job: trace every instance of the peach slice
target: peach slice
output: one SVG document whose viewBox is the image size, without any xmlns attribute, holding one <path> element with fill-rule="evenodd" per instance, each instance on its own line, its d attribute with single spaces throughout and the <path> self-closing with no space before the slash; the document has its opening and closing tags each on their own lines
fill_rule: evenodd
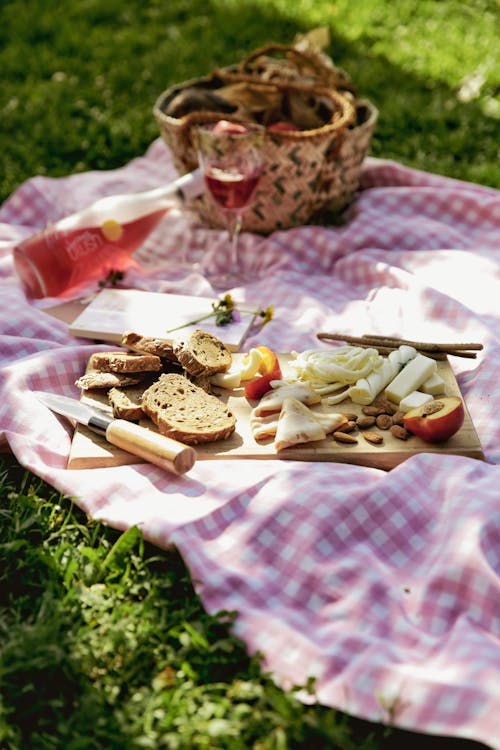
<svg viewBox="0 0 500 750">
<path fill-rule="evenodd" d="M 405 427 L 415 435 L 428 442 L 439 442 L 447 440 L 460 429 L 464 421 L 465 414 L 463 401 L 458 396 L 449 396 L 433 400 L 409 410 L 403 417 Z"/>
<path fill-rule="evenodd" d="M 293 132 L 299 130 L 295 124 L 289 121 L 277 121 L 268 126 L 268 130 L 275 132 Z"/>
<path fill-rule="evenodd" d="M 213 130 L 214 133 L 239 135 L 247 133 L 248 129 L 243 125 L 239 123 L 234 122 L 225 120 L 219 120 L 214 127 Z"/>
</svg>

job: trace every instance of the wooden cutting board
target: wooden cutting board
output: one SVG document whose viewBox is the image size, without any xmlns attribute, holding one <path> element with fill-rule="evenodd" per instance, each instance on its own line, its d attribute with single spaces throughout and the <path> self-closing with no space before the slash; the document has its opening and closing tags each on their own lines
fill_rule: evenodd
<svg viewBox="0 0 500 750">
<path fill-rule="evenodd" d="M 200 460 L 230 459 L 234 458 L 259 459 L 276 458 L 301 461 L 342 462 L 389 470 L 413 455 L 424 452 L 459 455 L 485 460 L 478 436 L 465 403 L 465 417 L 463 426 L 453 437 L 441 444 L 429 444 L 413 435 L 406 442 L 396 438 L 388 430 L 380 431 L 384 439 L 381 445 L 370 444 L 362 437 L 362 431 L 356 431 L 358 443 L 354 445 L 339 444 L 330 435 L 324 440 L 288 448 L 277 454 L 271 440 L 257 443 L 252 436 L 250 426 L 250 414 L 252 407 L 243 394 L 242 388 L 232 392 L 221 389 L 214 389 L 237 418 L 237 427 L 235 432 L 228 440 L 215 442 L 195 447 Z M 141 462 L 138 458 L 109 444 L 105 439 L 83 426 L 78 426 L 75 431 L 67 468 L 75 469 L 116 466 Z M 438 371 L 446 382 L 446 395 L 456 395 L 463 398 L 449 362 L 445 360 L 437 363 Z M 112 414 L 105 394 L 99 391 L 85 391 L 82 396 L 82 401 Z M 362 407 L 347 400 L 334 407 L 318 406 L 311 410 L 362 413 Z M 292 355 L 282 354 L 280 360 L 284 377 L 287 373 L 287 364 Z M 156 431 L 156 428 L 149 419 L 143 419 L 140 424 Z M 233 354 L 235 362 L 243 354 Z"/>
</svg>

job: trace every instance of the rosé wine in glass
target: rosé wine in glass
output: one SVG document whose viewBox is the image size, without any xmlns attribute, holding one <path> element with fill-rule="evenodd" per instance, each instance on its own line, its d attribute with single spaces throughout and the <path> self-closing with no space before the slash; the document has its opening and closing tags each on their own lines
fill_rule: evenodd
<svg viewBox="0 0 500 750">
<path fill-rule="evenodd" d="M 222 120 L 215 123 L 199 126 L 197 133 L 197 140 L 199 164 L 204 173 L 208 190 L 215 204 L 220 207 L 226 221 L 231 243 L 231 258 L 228 270 L 222 277 L 212 281 L 219 286 L 226 286 L 235 278 L 245 281 L 238 255 L 238 239 L 242 224 L 243 212 L 252 204 L 263 167 L 263 148 L 265 129 L 256 124 L 245 124 L 233 123 Z"/>
<path fill-rule="evenodd" d="M 205 175 L 207 186 L 215 201 L 224 209 L 229 210 L 242 209 L 249 205 L 259 181 L 260 172 L 255 172 L 252 174 L 242 174 L 237 171 L 231 172 L 222 170 L 214 166 L 215 167 L 207 167 Z"/>
</svg>

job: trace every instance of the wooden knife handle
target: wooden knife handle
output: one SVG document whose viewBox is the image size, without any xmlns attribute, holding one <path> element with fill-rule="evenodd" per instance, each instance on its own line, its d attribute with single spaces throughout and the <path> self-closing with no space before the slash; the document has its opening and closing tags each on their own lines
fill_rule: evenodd
<svg viewBox="0 0 500 750">
<path fill-rule="evenodd" d="M 176 474 L 184 474 L 192 468 L 196 460 L 196 451 L 191 447 L 131 422 L 121 419 L 116 419 L 106 428 L 106 438 L 110 443 L 166 470 Z"/>
</svg>

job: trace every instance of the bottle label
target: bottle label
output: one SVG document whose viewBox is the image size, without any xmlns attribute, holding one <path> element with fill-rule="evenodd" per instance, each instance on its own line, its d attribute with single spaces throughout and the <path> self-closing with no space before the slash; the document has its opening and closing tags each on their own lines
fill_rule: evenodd
<svg viewBox="0 0 500 750">
<path fill-rule="evenodd" d="M 101 234 L 83 230 L 81 233 L 77 234 L 67 242 L 63 242 L 65 250 L 72 262 L 77 262 L 87 256 L 99 251 L 102 247 L 105 244 Z"/>
</svg>

